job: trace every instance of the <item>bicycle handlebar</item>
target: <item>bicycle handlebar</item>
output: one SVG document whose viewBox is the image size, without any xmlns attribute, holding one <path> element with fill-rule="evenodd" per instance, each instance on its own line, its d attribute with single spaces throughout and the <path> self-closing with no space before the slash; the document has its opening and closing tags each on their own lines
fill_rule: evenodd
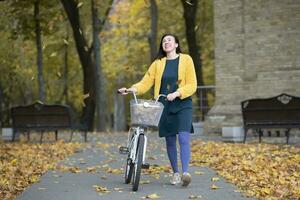
<svg viewBox="0 0 300 200">
<path fill-rule="evenodd" d="M 132 93 L 134 97 L 136 104 L 138 104 L 137 97 L 136 96 L 136 92 L 132 91 L 126 89 L 125 92 L 126 93 Z M 155 101 L 155 103 L 157 103 L 160 97 L 167 97 L 167 95 L 163 94 L 159 94 Z M 122 94 L 124 94 L 118 90 L 117 89 L 117 93 Z"/>
</svg>

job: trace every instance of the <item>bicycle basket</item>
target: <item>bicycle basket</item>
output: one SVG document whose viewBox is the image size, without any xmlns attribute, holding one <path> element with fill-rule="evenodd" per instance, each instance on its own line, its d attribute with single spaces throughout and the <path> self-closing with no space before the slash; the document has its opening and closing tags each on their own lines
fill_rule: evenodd
<svg viewBox="0 0 300 200">
<path fill-rule="evenodd" d="M 137 103 L 133 100 L 130 101 L 131 122 L 132 125 L 141 125 L 145 126 L 158 127 L 158 126 L 163 110 L 164 107 L 162 103 L 153 101 L 154 100 L 148 100 L 138 99 L 138 103 Z"/>
</svg>

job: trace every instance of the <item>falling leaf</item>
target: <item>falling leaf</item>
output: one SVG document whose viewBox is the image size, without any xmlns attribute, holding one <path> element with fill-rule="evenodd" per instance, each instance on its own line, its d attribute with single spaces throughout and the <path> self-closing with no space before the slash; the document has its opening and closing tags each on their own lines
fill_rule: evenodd
<svg viewBox="0 0 300 200">
<path fill-rule="evenodd" d="M 79 2 L 77 5 L 77 8 L 80 8 L 83 4 L 83 2 Z"/>
<path fill-rule="evenodd" d="M 88 92 L 87 94 L 84 94 L 83 97 L 85 99 L 89 97 L 90 96 Z"/>
<path fill-rule="evenodd" d="M 60 72 L 57 72 L 56 74 L 60 79 L 61 77 L 62 76 Z"/>
<path fill-rule="evenodd" d="M 194 5 L 188 1 L 186 1 L 186 3 L 192 6 Z"/>
<path fill-rule="evenodd" d="M 65 39 L 63 39 L 63 42 L 67 45 L 69 45 L 69 42 Z"/>
<path fill-rule="evenodd" d="M 57 52 L 54 52 L 50 54 L 50 57 L 54 57 L 57 56 Z"/>
</svg>

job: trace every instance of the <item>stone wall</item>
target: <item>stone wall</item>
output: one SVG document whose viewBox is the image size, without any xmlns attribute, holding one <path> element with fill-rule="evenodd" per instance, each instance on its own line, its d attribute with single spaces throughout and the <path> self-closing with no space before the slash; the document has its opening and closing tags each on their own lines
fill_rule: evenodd
<svg viewBox="0 0 300 200">
<path fill-rule="evenodd" d="M 221 127 L 228 126 L 242 126 L 240 102 L 248 98 L 265 97 L 272 97 L 284 92 L 296 96 L 300 96 L 300 0 L 214 0 L 214 11 L 215 43 L 216 47 L 215 52 L 216 84 L 216 101 L 214 106 L 210 111 L 204 124 L 205 133 L 217 132 L 221 132 Z"/>
</svg>

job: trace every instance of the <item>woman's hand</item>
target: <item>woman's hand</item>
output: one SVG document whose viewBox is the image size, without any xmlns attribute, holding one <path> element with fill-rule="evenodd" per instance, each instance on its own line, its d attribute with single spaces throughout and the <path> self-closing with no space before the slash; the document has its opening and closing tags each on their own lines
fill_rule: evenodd
<svg viewBox="0 0 300 200">
<path fill-rule="evenodd" d="M 171 93 L 167 95 L 167 99 L 168 101 L 172 101 L 176 98 L 181 96 L 180 92 L 176 91 L 176 92 Z"/>
<path fill-rule="evenodd" d="M 123 88 L 118 89 L 118 93 L 119 91 L 122 95 L 126 95 L 130 92 L 132 92 L 136 93 L 137 91 L 137 89 L 135 88 L 128 88 L 128 89 L 124 87 L 121 87 Z"/>
</svg>

